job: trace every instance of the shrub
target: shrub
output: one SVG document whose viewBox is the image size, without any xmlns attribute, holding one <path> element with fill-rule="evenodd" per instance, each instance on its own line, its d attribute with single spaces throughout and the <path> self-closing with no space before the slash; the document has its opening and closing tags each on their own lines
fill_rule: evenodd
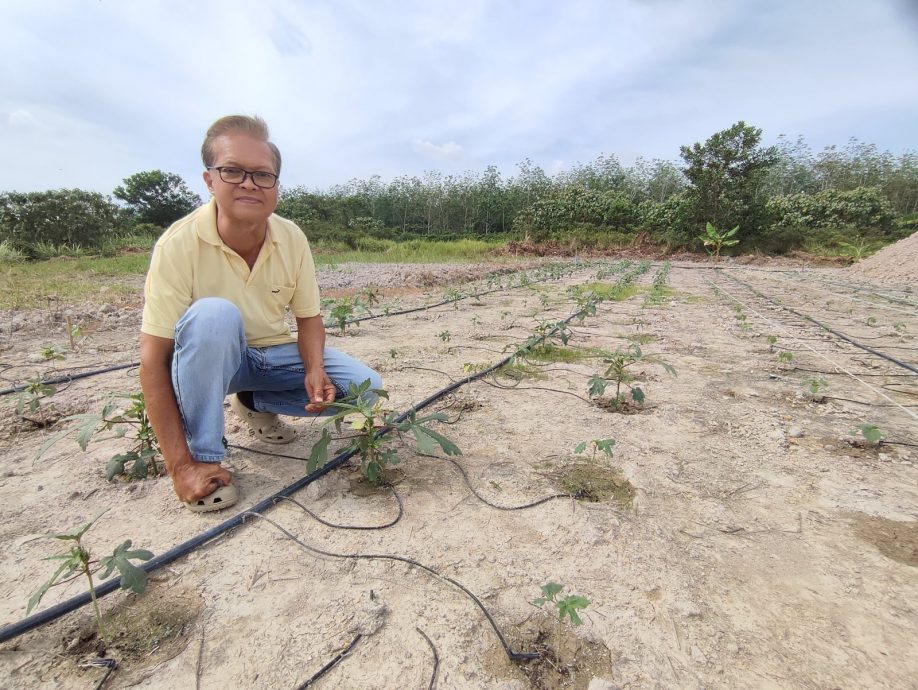
<svg viewBox="0 0 918 690">
<path fill-rule="evenodd" d="M 0 194 L 0 241 L 8 242 L 12 248 L 32 258 L 37 258 L 35 248 L 40 244 L 46 254 L 49 246 L 66 246 L 74 248 L 95 248 L 101 245 L 102 240 L 114 232 L 120 215 L 118 207 L 108 197 L 98 193 L 75 189 L 63 189 L 28 193 L 9 192 Z"/>
</svg>

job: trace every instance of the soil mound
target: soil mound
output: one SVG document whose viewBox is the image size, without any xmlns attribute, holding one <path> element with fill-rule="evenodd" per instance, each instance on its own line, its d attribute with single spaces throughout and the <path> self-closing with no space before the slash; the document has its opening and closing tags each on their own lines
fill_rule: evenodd
<svg viewBox="0 0 918 690">
<path fill-rule="evenodd" d="M 885 248 L 869 258 L 854 265 L 848 269 L 849 273 L 872 281 L 890 284 L 908 284 L 913 282 L 918 274 L 918 233 L 914 233 L 908 237 L 896 243 Z"/>
</svg>

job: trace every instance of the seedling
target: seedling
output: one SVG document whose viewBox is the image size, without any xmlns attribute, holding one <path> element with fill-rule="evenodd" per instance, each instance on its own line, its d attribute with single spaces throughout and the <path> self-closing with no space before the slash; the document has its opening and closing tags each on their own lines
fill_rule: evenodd
<svg viewBox="0 0 918 690">
<path fill-rule="evenodd" d="M 354 306 L 351 300 L 347 298 L 341 298 L 335 305 L 330 314 L 333 321 L 338 327 L 342 336 L 345 334 L 347 323 L 349 319 L 353 316 L 354 310 Z"/>
<path fill-rule="evenodd" d="M 391 359 L 395 360 L 400 353 L 395 347 L 389 349 L 389 355 Z"/>
<path fill-rule="evenodd" d="M 906 329 L 906 325 L 903 321 L 898 321 L 893 324 L 894 330 L 900 335 L 905 333 Z"/>
<path fill-rule="evenodd" d="M 725 232 L 719 232 L 709 221 L 706 225 L 706 234 L 698 236 L 697 239 L 701 240 L 706 249 L 715 262 L 718 262 L 722 248 L 734 246 L 739 243 L 739 239 L 733 239 L 738 231 L 739 226 L 734 227 L 733 229 Z"/>
<path fill-rule="evenodd" d="M 451 335 L 448 329 L 440 332 L 437 336 L 441 341 L 445 342 L 449 342 L 451 339 Z"/>
<path fill-rule="evenodd" d="M 44 383 L 40 378 L 28 381 L 24 389 L 18 393 L 16 408 L 16 413 L 24 418 L 42 427 L 47 426 L 47 419 L 45 415 L 46 407 L 42 403 L 43 400 L 54 395 L 56 391 L 55 386 Z M 24 415 L 26 409 L 30 413 L 38 413 L 38 421 Z"/>
<path fill-rule="evenodd" d="M 805 381 L 808 387 L 808 390 L 814 402 L 820 402 L 824 400 L 824 396 L 821 392 L 827 385 L 827 381 L 823 378 L 812 377 Z"/>
<path fill-rule="evenodd" d="M 131 560 L 146 561 L 154 557 L 150 551 L 141 549 L 131 550 L 132 540 L 127 540 L 113 550 L 112 554 L 97 560 L 93 559 L 89 550 L 81 540 L 106 510 L 102 512 L 89 522 L 60 534 L 44 535 L 49 538 L 71 543 L 69 550 L 49 557 L 43 560 L 57 560 L 61 563 L 50 579 L 40 586 L 29 598 L 27 609 L 27 615 L 38 605 L 43 597 L 52 586 L 64 584 L 81 575 L 86 577 L 100 639 L 106 638 L 94 585 L 94 576 L 98 574 L 100 580 L 106 579 L 117 569 L 121 577 L 120 588 L 140 593 L 145 591 L 147 580 L 147 573 L 132 563 Z"/>
<path fill-rule="evenodd" d="M 41 357 L 46 361 L 50 361 L 52 362 L 65 359 L 65 354 L 59 350 L 52 344 L 49 344 L 42 347 L 41 352 Z"/>
<path fill-rule="evenodd" d="M 434 454 L 439 446 L 447 455 L 462 455 L 460 450 L 451 440 L 428 427 L 433 422 L 447 420 L 445 413 L 436 413 L 419 418 L 413 409 L 400 422 L 398 413 L 383 408 L 382 399 L 388 400 L 388 392 L 382 389 L 370 390 L 370 379 L 357 386 L 351 382 L 348 397 L 329 406 L 338 411 L 326 420 L 320 439 L 313 445 L 307 465 L 307 471 L 311 473 L 328 462 L 328 448 L 332 440 L 328 425 L 333 424 L 337 432 L 341 435 L 344 422 L 349 421 L 348 428 L 352 433 L 339 439 L 347 442 L 334 454 L 353 451 L 359 455 L 361 470 L 371 483 L 377 482 L 386 466 L 399 464 L 400 460 L 397 450 L 392 445 L 395 438 L 388 432 L 392 432 L 399 438 L 406 433 L 413 434 L 418 452 Z M 370 392 L 378 398 L 371 403 L 367 398 Z"/>
<path fill-rule="evenodd" d="M 483 323 L 480 317 L 476 315 L 473 315 L 472 319 L 471 317 L 471 322 L 473 326 L 479 326 Z"/>
<path fill-rule="evenodd" d="M 883 437 L 882 431 L 876 425 L 864 423 L 857 426 L 855 430 L 852 433 L 859 431 L 865 440 L 874 445 L 878 445 L 881 441 Z"/>
<path fill-rule="evenodd" d="M 787 351 L 783 351 L 777 354 L 777 360 L 783 364 L 788 364 L 792 362 L 793 358 L 793 353 Z"/>
<path fill-rule="evenodd" d="M 774 346 L 778 340 L 777 336 L 770 335 L 765 338 L 769 346 L 769 352 L 774 352 Z"/>
<path fill-rule="evenodd" d="M 106 479 L 112 481 L 116 475 L 127 474 L 130 478 L 143 479 L 149 476 L 156 476 L 162 473 L 156 459 L 159 452 L 159 446 L 145 409 L 144 394 L 140 392 L 132 394 L 112 394 L 99 414 L 88 413 L 67 417 L 64 421 L 78 421 L 79 425 L 63 431 L 48 440 L 39 451 L 38 458 L 62 438 L 76 431 L 76 441 L 85 453 L 91 442 L 98 442 L 118 438 L 128 438 L 131 442 L 129 451 L 112 456 L 106 466 Z M 127 407 L 122 406 L 124 401 L 128 403 Z"/>
<path fill-rule="evenodd" d="M 584 609 L 590 604 L 589 600 L 582 596 L 576 595 L 570 595 L 562 599 L 557 598 L 564 586 L 558 583 L 550 582 L 541 587 L 542 596 L 530 602 L 535 606 L 541 608 L 546 604 L 553 604 L 558 610 L 558 619 L 555 626 L 555 641 L 554 648 L 556 661 L 560 653 L 560 637 L 562 623 L 567 616 L 572 626 L 580 626 L 583 622 L 578 613 L 579 610 Z"/>
<path fill-rule="evenodd" d="M 604 358 L 603 362 L 609 365 L 603 375 L 595 374 L 588 380 L 588 390 L 591 398 L 603 395 L 610 382 L 615 383 L 615 393 L 610 405 L 613 411 L 617 411 L 626 400 L 622 392 L 622 387 L 627 388 L 633 402 L 642 406 L 646 398 L 642 388 L 631 384 L 636 379 L 629 373 L 628 368 L 640 362 L 658 364 L 672 375 L 676 376 L 676 370 L 672 365 L 654 356 L 646 357 L 637 343 L 631 343 L 627 350 L 617 349 L 608 358 Z"/>
<path fill-rule="evenodd" d="M 575 454 L 579 455 L 584 453 L 588 447 L 592 447 L 592 452 L 590 461 L 594 462 L 597 451 L 603 452 L 611 460 L 613 456 L 612 449 L 617 441 L 610 439 L 594 439 L 588 442 L 584 441 L 579 442 L 574 450 Z"/>
<path fill-rule="evenodd" d="M 372 313 L 369 308 L 379 303 L 379 292 L 377 286 L 366 286 L 359 294 L 359 300 L 361 305 L 366 311 L 372 315 Z"/>
<path fill-rule="evenodd" d="M 877 325 L 877 321 L 876 317 L 872 316 L 871 316 L 866 319 L 866 324 L 871 327 L 875 327 Z"/>
<path fill-rule="evenodd" d="M 70 316 L 67 316 L 67 329 L 69 341 L 69 350 L 74 351 L 77 346 L 77 341 L 83 336 L 83 327 L 81 323 L 73 324 Z"/>
</svg>

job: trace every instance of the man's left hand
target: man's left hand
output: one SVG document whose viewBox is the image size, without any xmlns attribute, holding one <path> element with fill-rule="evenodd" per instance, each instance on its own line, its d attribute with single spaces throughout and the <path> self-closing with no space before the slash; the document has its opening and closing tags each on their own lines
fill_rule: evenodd
<svg viewBox="0 0 918 690">
<path fill-rule="evenodd" d="M 336 389 L 324 370 L 325 369 L 315 369 L 307 372 L 305 379 L 305 388 L 310 401 L 305 407 L 306 411 L 312 413 L 319 413 L 325 410 L 328 404 L 335 401 L 336 393 Z"/>
</svg>

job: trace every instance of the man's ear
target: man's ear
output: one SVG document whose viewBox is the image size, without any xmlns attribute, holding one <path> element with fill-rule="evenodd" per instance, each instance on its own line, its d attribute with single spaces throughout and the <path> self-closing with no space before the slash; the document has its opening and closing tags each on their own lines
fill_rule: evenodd
<svg viewBox="0 0 918 690">
<path fill-rule="evenodd" d="M 213 181 L 211 173 L 209 170 L 205 170 L 202 177 L 209 192 L 213 195 L 214 191 L 213 190 Z"/>
</svg>

